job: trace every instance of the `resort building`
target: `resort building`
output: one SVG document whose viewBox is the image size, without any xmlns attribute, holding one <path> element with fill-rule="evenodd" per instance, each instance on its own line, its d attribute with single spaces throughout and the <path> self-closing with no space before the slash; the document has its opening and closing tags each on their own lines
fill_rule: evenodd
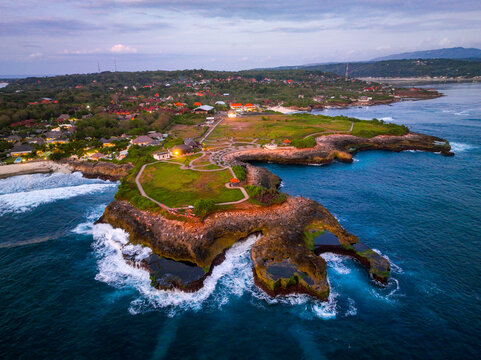
<svg viewBox="0 0 481 360">
<path fill-rule="evenodd" d="M 10 151 L 10 155 L 13 157 L 15 156 L 19 156 L 26 155 L 32 153 L 33 149 L 31 146 L 27 145 L 17 145 L 13 147 L 14 148 Z"/>
<path fill-rule="evenodd" d="M 203 105 L 198 107 L 193 110 L 196 113 L 207 113 L 212 110 L 214 109 L 214 107 L 209 105 Z"/>
<path fill-rule="evenodd" d="M 182 145 L 177 145 L 170 149 L 169 152 L 171 156 L 176 157 L 184 156 L 193 154 L 193 149 L 191 146 L 184 144 Z"/>
<path fill-rule="evenodd" d="M 273 150 L 277 149 L 277 144 L 269 143 L 270 144 L 266 144 L 265 143 L 264 148 L 268 150 Z"/>
<path fill-rule="evenodd" d="M 12 135 L 8 137 L 7 136 L 6 141 L 12 143 L 22 140 L 22 138 L 20 136 L 16 135 Z"/>
<path fill-rule="evenodd" d="M 164 151 L 160 152 L 155 152 L 152 154 L 154 158 L 154 159 L 159 160 L 165 160 L 170 159 L 171 155 L 168 151 Z"/>
<path fill-rule="evenodd" d="M 159 143 L 159 142 L 146 135 L 142 135 L 132 140 L 131 142 L 133 145 L 144 146 L 151 146 L 158 145 Z"/>
</svg>

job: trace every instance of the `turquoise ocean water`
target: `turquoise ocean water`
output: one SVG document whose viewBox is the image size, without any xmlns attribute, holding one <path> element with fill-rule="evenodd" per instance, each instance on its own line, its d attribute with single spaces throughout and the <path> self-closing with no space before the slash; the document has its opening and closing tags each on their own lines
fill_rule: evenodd
<svg viewBox="0 0 481 360">
<path fill-rule="evenodd" d="M 481 317 L 481 84 L 450 84 L 435 86 L 447 96 L 434 100 L 399 103 L 389 106 L 323 111 L 330 115 L 342 114 L 364 118 L 377 118 L 408 125 L 412 130 L 444 137 L 452 143 L 456 156 L 452 158 L 421 152 L 366 152 L 358 154 L 353 164 L 334 164 L 327 166 L 286 166 L 262 164 L 283 178 L 283 192 L 312 198 L 327 207 L 347 230 L 359 236 L 361 240 L 389 258 L 393 265 L 392 277 L 386 287 L 379 287 L 369 279 L 366 271 L 352 260 L 325 253 L 332 292 L 329 303 L 322 303 L 301 295 L 269 299 L 253 285 L 249 249 L 255 238 L 237 245 L 228 251 L 226 261 L 216 269 L 203 290 L 193 294 L 151 290 L 147 273 L 124 264 L 115 241 L 125 241 L 126 234 L 107 225 L 92 226 L 116 192 L 117 183 L 84 179 L 78 174 L 29 175 L 0 180 L 0 359 L 297 359 L 479 359 Z"/>
</svg>

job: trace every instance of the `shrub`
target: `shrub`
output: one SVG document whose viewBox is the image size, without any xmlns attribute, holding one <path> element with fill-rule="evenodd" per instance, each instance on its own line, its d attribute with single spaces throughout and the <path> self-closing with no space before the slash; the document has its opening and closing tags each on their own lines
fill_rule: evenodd
<svg viewBox="0 0 481 360">
<path fill-rule="evenodd" d="M 280 193 L 277 189 L 273 188 L 268 189 L 260 186 L 248 185 L 244 187 L 250 197 L 252 202 L 262 205 L 270 205 L 279 204 L 283 203 L 286 199 L 286 194 Z"/>
<path fill-rule="evenodd" d="M 238 165 L 234 165 L 232 168 L 233 171 L 238 180 L 243 181 L 245 180 L 247 176 L 247 172 L 246 169 L 242 166 Z"/>
<path fill-rule="evenodd" d="M 194 204 L 194 213 L 197 215 L 202 217 L 205 216 L 211 212 L 215 209 L 215 201 L 211 199 L 199 199 L 201 200 L 197 200 Z"/>
<path fill-rule="evenodd" d="M 311 136 L 312 137 L 310 137 L 303 139 L 296 139 L 292 140 L 291 145 L 301 149 L 304 148 L 311 148 L 317 145 L 315 138 Z"/>
</svg>

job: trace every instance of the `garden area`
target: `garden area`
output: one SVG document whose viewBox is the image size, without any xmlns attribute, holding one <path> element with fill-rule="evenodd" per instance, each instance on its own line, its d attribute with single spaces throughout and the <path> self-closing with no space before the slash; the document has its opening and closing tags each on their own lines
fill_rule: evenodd
<svg viewBox="0 0 481 360">
<path fill-rule="evenodd" d="M 164 162 L 160 162 L 147 166 L 141 176 L 140 181 L 144 190 L 148 196 L 170 207 L 182 207 L 188 205 L 192 205 L 198 200 L 212 200 L 216 203 L 228 202 L 240 200 L 244 197 L 240 189 L 227 189 L 224 184 L 229 183 L 232 176 L 229 170 L 211 171 L 199 171 L 188 169 L 181 169 L 179 165 Z"/>
</svg>

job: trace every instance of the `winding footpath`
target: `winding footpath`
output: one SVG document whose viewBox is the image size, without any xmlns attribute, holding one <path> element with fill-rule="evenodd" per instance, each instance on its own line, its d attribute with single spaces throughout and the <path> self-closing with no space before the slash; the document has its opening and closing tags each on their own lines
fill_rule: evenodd
<svg viewBox="0 0 481 360">
<path fill-rule="evenodd" d="M 232 167 L 221 167 L 218 169 L 199 169 L 192 166 L 192 163 L 206 155 L 202 151 L 202 157 L 194 159 L 187 165 L 178 162 L 161 160 L 146 164 L 143 165 L 140 170 L 135 179 L 136 184 L 139 191 L 142 196 L 150 200 L 165 210 L 172 211 L 190 208 L 192 206 L 188 206 L 172 208 L 152 198 L 146 194 L 141 184 L 140 179 L 146 167 L 158 163 L 167 163 L 180 165 L 180 169 L 184 170 L 203 171 L 205 172 L 220 171 L 227 169 L 229 169 L 233 177 L 236 178 L 235 174 Z M 225 186 L 228 189 L 239 189 L 245 197 L 239 200 L 230 202 L 216 203 L 216 205 L 230 205 L 242 203 L 250 198 L 247 192 L 243 186 L 233 187 L 230 183 L 226 183 Z"/>
</svg>

